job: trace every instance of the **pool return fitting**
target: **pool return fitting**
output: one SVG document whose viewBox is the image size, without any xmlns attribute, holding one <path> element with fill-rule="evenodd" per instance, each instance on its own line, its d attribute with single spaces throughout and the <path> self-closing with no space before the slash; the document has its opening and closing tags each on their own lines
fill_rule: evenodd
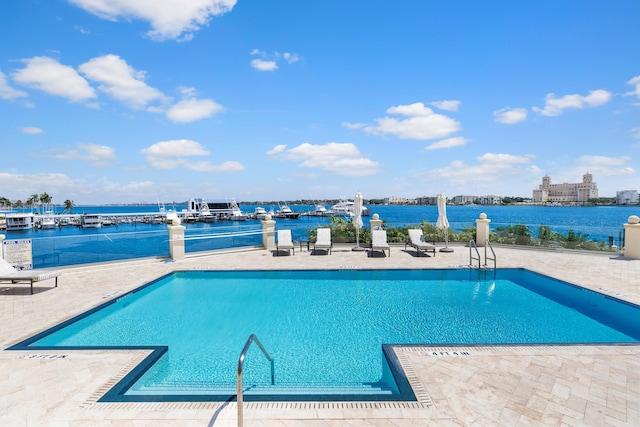
<svg viewBox="0 0 640 427">
<path fill-rule="evenodd" d="M 243 390 L 242 386 L 243 370 L 244 359 L 252 343 L 255 342 L 270 363 L 271 367 L 271 383 L 273 386 L 275 382 L 274 377 L 274 360 L 270 355 L 258 338 L 255 334 L 251 334 L 246 343 L 241 353 L 238 361 L 237 378 L 237 423 L 238 427 L 243 427 Z"/>
</svg>

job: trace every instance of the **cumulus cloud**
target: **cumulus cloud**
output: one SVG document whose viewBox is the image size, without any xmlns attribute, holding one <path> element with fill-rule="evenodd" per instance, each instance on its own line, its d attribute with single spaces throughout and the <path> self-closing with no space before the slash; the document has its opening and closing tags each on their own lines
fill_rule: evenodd
<svg viewBox="0 0 640 427">
<path fill-rule="evenodd" d="M 90 143 L 83 144 L 78 144 L 76 148 L 67 151 L 59 154 L 55 154 L 50 157 L 66 160 L 80 160 L 89 162 L 95 166 L 106 166 L 116 160 L 115 151 L 112 147 Z"/>
<path fill-rule="evenodd" d="M 40 134 L 43 132 L 42 129 L 41 129 L 37 127 L 23 127 L 22 130 L 23 133 L 28 134 Z"/>
<path fill-rule="evenodd" d="M 297 162 L 300 168 L 319 169 L 334 173 L 338 175 L 353 176 L 367 176 L 375 174 L 380 171 L 380 164 L 367 158 L 362 155 L 354 144 L 350 143 L 338 143 L 333 142 L 323 145 L 316 145 L 305 143 L 287 150 L 286 145 L 278 145 L 266 153 L 273 158 Z"/>
<path fill-rule="evenodd" d="M 57 173 L 21 174 L 0 172 L 0 188 L 9 191 L 2 195 L 11 199 L 25 197 L 24 195 L 38 193 L 45 187 L 50 194 L 58 193 L 65 194 L 67 189 L 74 187 L 74 181 L 65 174 Z"/>
<path fill-rule="evenodd" d="M 176 140 L 161 141 L 146 148 L 140 151 L 146 155 L 147 161 L 154 167 L 160 169 L 166 169 L 185 168 L 200 172 L 208 172 L 212 173 L 225 172 L 235 172 L 244 170 L 244 166 L 238 162 L 234 161 L 227 161 L 220 164 L 214 164 L 208 161 L 194 161 L 189 158 L 194 157 L 201 157 L 210 155 L 210 152 L 203 147 L 200 143 L 191 140 L 182 139 Z"/>
<path fill-rule="evenodd" d="M 515 108 L 513 109 L 508 107 L 500 110 L 494 111 L 493 114 L 496 122 L 504 124 L 515 124 L 526 120 L 528 114 L 528 110 L 524 108 Z"/>
<path fill-rule="evenodd" d="M 587 96 L 580 95 L 578 94 L 566 95 L 560 98 L 556 98 L 555 94 L 551 93 L 546 95 L 545 100 L 545 105 L 543 108 L 533 107 L 533 110 L 545 116 L 557 116 L 563 113 L 567 109 L 573 108 L 580 109 L 587 107 L 594 107 L 602 105 L 608 102 L 611 98 L 612 94 L 606 90 L 598 89 L 599 90 L 590 91 Z"/>
<path fill-rule="evenodd" d="M 191 40 L 194 32 L 207 25 L 212 17 L 219 16 L 231 11 L 237 0 L 69 0 L 69 2 L 103 19 L 115 21 L 122 19 L 126 20 L 139 19 L 149 22 L 152 28 L 147 34 L 150 38 L 160 41 L 168 39 Z"/>
<path fill-rule="evenodd" d="M 210 99 L 197 99 L 195 96 L 195 90 L 192 88 L 181 88 L 183 99 L 171 107 L 169 109 L 166 114 L 171 121 L 181 123 L 188 123 L 210 117 L 219 112 L 223 111 L 223 106 Z"/>
<path fill-rule="evenodd" d="M 25 86 L 41 90 L 49 94 L 66 98 L 74 102 L 81 102 L 96 98 L 95 91 L 84 78 L 77 73 L 72 67 L 63 65 L 51 58 L 47 57 L 35 57 L 23 60 L 26 67 L 11 74 L 14 81 Z"/>
<path fill-rule="evenodd" d="M 573 167 L 574 175 L 581 176 L 586 169 L 595 176 L 600 177 L 618 176 L 627 175 L 632 175 L 636 173 L 635 169 L 628 164 L 632 161 L 632 157 L 626 156 L 612 157 L 596 155 L 583 155 L 577 158 L 575 169 Z"/>
<path fill-rule="evenodd" d="M 400 118 L 392 117 L 386 117 L 375 119 L 377 125 L 367 125 L 361 126 L 361 129 L 367 133 L 374 135 L 394 135 L 402 139 L 426 140 L 446 137 L 460 130 L 461 127 L 459 122 L 447 116 L 435 113 L 421 102 L 408 105 L 401 105 L 389 108 L 385 111 L 391 115 L 404 116 Z M 360 126 L 347 123 L 342 124 L 348 127 L 355 128 Z"/>
<path fill-rule="evenodd" d="M 159 101 L 166 102 L 167 98 L 158 90 L 147 85 L 144 81 L 145 77 L 145 73 L 141 71 L 136 71 L 117 55 L 110 54 L 94 58 L 84 64 L 80 65 L 79 70 L 89 79 L 99 83 L 98 89 L 133 109 L 142 109 L 150 103 L 154 101 Z"/>
<path fill-rule="evenodd" d="M 300 59 L 299 55 L 288 52 L 283 53 L 275 52 L 270 54 L 265 51 L 257 49 L 253 49 L 249 54 L 253 56 L 259 56 L 263 59 L 257 58 L 252 60 L 250 63 L 253 68 L 260 71 L 274 71 L 278 69 L 278 61 L 284 60 L 287 64 L 292 64 L 299 61 Z"/>
<path fill-rule="evenodd" d="M 435 101 L 430 103 L 430 105 L 434 106 L 442 110 L 454 112 L 457 111 L 461 103 L 461 101 L 457 100 L 444 100 L 442 101 Z"/>
<path fill-rule="evenodd" d="M 440 149 L 453 148 L 453 147 L 466 145 L 470 140 L 466 138 L 462 137 L 454 137 L 435 142 L 426 147 L 425 150 L 431 150 Z"/>
<path fill-rule="evenodd" d="M 640 75 L 634 77 L 627 82 L 627 84 L 633 86 L 634 88 L 632 91 L 625 93 L 625 96 L 634 96 L 638 98 L 640 101 Z"/>
<path fill-rule="evenodd" d="M 10 100 L 23 97 L 27 97 L 27 93 L 23 91 L 15 89 L 10 86 L 7 81 L 6 75 L 0 71 L 0 98 Z"/>
<path fill-rule="evenodd" d="M 261 71 L 274 71 L 279 68 L 278 67 L 275 61 L 267 61 L 260 59 L 253 59 L 251 62 L 251 66 L 255 69 Z"/>
<path fill-rule="evenodd" d="M 472 186 L 478 183 L 492 183 L 504 181 L 513 177 L 520 178 L 525 175 L 533 176 L 537 177 L 541 171 L 538 166 L 531 164 L 535 156 L 531 155 L 525 155 L 521 156 L 508 154 L 490 153 L 486 153 L 476 158 L 477 164 L 468 164 L 460 160 L 455 160 L 445 167 L 432 169 L 426 172 L 425 175 L 434 180 L 439 179 L 449 182 L 457 186 Z"/>
</svg>

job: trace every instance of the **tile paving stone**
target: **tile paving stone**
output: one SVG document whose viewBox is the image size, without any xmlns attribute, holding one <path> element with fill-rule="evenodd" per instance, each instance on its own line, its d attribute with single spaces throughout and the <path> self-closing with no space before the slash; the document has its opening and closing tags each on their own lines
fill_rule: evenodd
<svg viewBox="0 0 640 427">
<path fill-rule="evenodd" d="M 373 403 L 349 407 L 338 403 L 276 404 L 254 404 L 245 409 L 245 426 L 300 426 L 321 427 L 344 426 L 416 426 L 565 425 L 588 426 L 611 425 L 640 425 L 640 346 L 617 347 L 613 346 L 523 346 L 515 348 L 490 347 L 474 349 L 470 357 L 429 357 L 410 347 L 395 350 L 404 354 L 407 363 L 432 403 L 423 407 L 390 407 Z M 25 360 L 18 357 L 31 352 L 1 351 L 0 356 L 0 425 L 15 426 L 236 426 L 236 404 L 188 403 L 184 404 L 150 403 L 109 404 L 95 402 L 114 380 L 141 360 L 143 353 L 132 351 L 72 351 L 67 359 L 55 360 Z M 454 246 L 454 253 L 418 259 L 393 246 L 391 258 L 372 258 L 339 245 L 332 256 L 311 256 L 305 250 L 294 257 L 275 257 L 266 250 L 239 250 L 200 254 L 178 262 L 150 259 L 64 268 L 58 288 L 38 286 L 33 296 L 25 289 L 0 287 L 0 344 L 5 348 L 23 339 L 174 270 L 232 269 L 449 268 L 468 265 L 468 248 Z M 499 267 L 523 267 L 638 304 L 640 300 L 640 261 L 625 260 L 618 255 L 534 250 L 496 246 Z"/>
</svg>

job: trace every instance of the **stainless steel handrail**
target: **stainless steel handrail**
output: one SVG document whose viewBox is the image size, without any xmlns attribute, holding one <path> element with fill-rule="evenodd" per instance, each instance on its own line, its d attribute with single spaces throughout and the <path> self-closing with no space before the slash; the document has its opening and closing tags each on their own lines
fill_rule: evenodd
<svg viewBox="0 0 640 427">
<path fill-rule="evenodd" d="M 478 269 L 480 269 L 481 257 L 475 242 L 474 240 L 470 240 L 469 243 L 469 249 L 470 247 L 469 254 L 470 259 L 469 264 L 471 268 L 473 265 L 472 261 L 477 259 L 478 263 Z M 473 257 L 472 250 L 474 248 L 477 255 L 477 258 Z"/>
<path fill-rule="evenodd" d="M 493 265 L 494 271 L 497 267 L 496 254 L 489 240 L 486 241 L 485 250 L 485 267 L 487 267 L 487 260 L 492 260 L 494 263 L 494 267 Z M 489 258 L 487 255 L 487 247 L 489 247 L 493 256 L 493 258 Z"/>
<path fill-rule="evenodd" d="M 238 361 L 237 378 L 237 423 L 238 427 L 243 427 L 243 391 L 242 386 L 243 368 L 244 360 L 252 342 L 256 343 L 271 365 L 271 384 L 273 385 L 275 381 L 274 378 L 274 360 L 270 355 L 258 338 L 255 334 L 251 334 L 246 343 L 241 353 Z"/>
</svg>

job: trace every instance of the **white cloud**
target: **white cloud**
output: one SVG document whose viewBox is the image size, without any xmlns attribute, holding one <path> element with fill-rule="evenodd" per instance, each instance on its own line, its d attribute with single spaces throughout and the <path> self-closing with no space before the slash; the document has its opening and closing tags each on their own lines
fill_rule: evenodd
<svg viewBox="0 0 640 427">
<path fill-rule="evenodd" d="M 600 89 L 598 90 L 590 91 L 587 96 L 580 95 L 578 94 L 566 95 L 560 98 L 556 98 L 555 94 L 551 93 L 546 95 L 545 100 L 545 105 L 543 108 L 533 107 L 533 110 L 545 116 L 557 116 L 563 113 L 565 109 L 574 108 L 581 109 L 587 107 L 594 107 L 602 105 L 606 103 L 611 99 L 612 95 L 611 93 L 605 90 Z"/>
<path fill-rule="evenodd" d="M 168 109 L 166 115 L 172 122 L 186 123 L 195 121 L 210 117 L 219 112 L 223 111 L 223 106 L 210 99 L 195 99 L 195 90 L 192 88 L 181 88 L 183 99 Z"/>
<path fill-rule="evenodd" d="M 26 92 L 19 90 L 13 88 L 8 84 L 6 76 L 3 72 L 0 71 L 0 98 L 9 100 L 28 96 Z"/>
<path fill-rule="evenodd" d="M 283 54 L 283 58 L 289 63 L 294 63 L 299 61 L 299 57 L 297 54 L 293 54 L 286 52 Z"/>
<path fill-rule="evenodd" d="M 334 142 L 323 145 L 313 145 L 308 143 L 304 143 L 296 147 L 287 150 L 285 145 L 278 145 L 266 153 L 275 158 L 297 162 L 301 168 L 313 168 L 320 169 L 340 175 L 351 176 L 367 176 L 375 174 L 380 171 L 380 164 L 364 157 L 359 151 L 355 145 L 350 143 L 337 143 Z"/>
<path fill-rule="evenodd" d="M 273 71 L 277 69 L 278 69 L 278 67 L 275 61 L 267 61 L 259 59 L 253 59 L 251 62 L 251 66 L 255 69 L 259 70 L 260 71 Z"/>
<path fill-rule="evenodd" d="M 41 90 L 51 95 L 60 96 L 75 102 L 85 101 L 96 97 L 94 90 L 85 79 L 78 74 L 72 67 L 63 65 L 51 58 L 47 57 L 35 57 L 23 60 L 26 67 L 11 74 L 14 81 L 25 86 Z"/>
<path fill-rule="evenodd" d="M 0 188 L 12 191 L 2 196 L 15 200 L 28 197 L 29 194 L 40 193 L 44 188 L 49 194 L 53 195 L 57 193 L 62 194 L 66 194 L 66 190 L 75 186 L 74 181 L 66 175 L 58 173 L 18 174 L 0 172 Z"/>
<path fill-rule="evenodd" d="M 356 123 L 342 122 L 342 126 L 343 126 L 349 129 L 356 130 L 361 129 L 367 126 L 366 124 L 362 123 Z"/>
<path fill-rule="evenodd" d="M 79 160 L 91 162 L 94 166 L 106 166 L 116 160 L 115 151 L 112 147 L 97 144 L 87 143 L 85 144 L 78 144 L 76 148 L 67 151 L 63 153 L 53 155 L 50 157 L 66 160 Z"/>
<path fill-rule="evenodd" d="M 461 103 L 461 101 L 457 100 L 444 100 L 442 101 L 435 101 L 430 103 L 430 105 L 434 106 L 442 110 L 456 112 L 454 111 L 458 111 L 458 109 Z"/>
<path fill-rule="evenodd" d="M 493 114 L 496 122 L 504 124 L 513 124 L 521 122 L 526 120 L 528 114 L 528 110 L 524 108 L 516 108 L 512 109 L 508 107 L 500 110 L 494 111 Z"/>
<path fill-rule="evenodd" d="M 426 147 L 425 150 L 431 150 L 449 148 L 453 148 L 453 147 L 466 145 L 470 140 L 466 138 L 462 137 L 454 137 L 435 142 Z"/>
<path fill-rule="evenodd" d="M 146 34 L 151 38 L 157 40 L 175 39 L 182 40 L 189 40 L 193 37 L 193 33 L 209 23 L 210 17 L 222 15 L 232 10 L 237 0 L 69 0 L 69 2 L 103 19 L 116 21 L 121 18 L 125 20 L 134 19 L 139 19 L 150 22 L 152 29 Z"/>
<path fill-rule="evenodd" d="M 636 173 L 635 169 L 627 164 L 633 159 L 628 156 L 613 157 L 594 155 L 581 155 L 577 160 L 573 175 L 580 176 L 587 170 L 595 177 L 606 177 L 613 176 L 632 175 Z"/>
<path fill-rule="evenodd" d="M 258 49 L 254 49 L 249 54 L 253 56 L 259 56 L 265 59 L 253 59 L 250 64 L 255 69 L 262 71 L 274 71 L 278 69 L 278 61 L 282 59 L 289 64 L 292 64 L 299 61 L 300 57 L 296 54 L 287 52 L 283 53 L 275 52 L 271 54 Z"/>
<path fill-rule="evenodd" d="M 79 70 L 88 78 L 93 81 L 100 83 L 99 89 L 115 99 L 125 104 L 134 109 L 142 109 L 148 104 L 153 101 L 159 101 L 166 102 L 167 98 L 158 90 L 147 85 L 144 81 L 145 73 L 134 69 L 118 56 L 111 54 L 94 58 L 84 64 L 80 65 Z"/>
<path fill-rule="evenodd" d="M 529 163 L 536 157 L 532 155 L 519 156 L 508 154 L 485 153 L 484 155 L 477 157 L 478 164 L 468 164 L 460 160 L 455 160 L 448 165 L 442 168 L 436 168 L 425 172 L 423 175 L 431 180 L 435 180 L 439 179 L 450 183 L 456 186 L 472 187 L 479 183 L 499 183 L 510 179 L 521 178 L 526 175 L 537 177 L 541 172 L 540 168 Z"/>
<path fill-rule="evenodd" d="M 405 118 L 398 119 L 393 117 L 385 117 L 376 119 L 377 125 L 373 126 L 369 125 L 362 129 L 369 134 L 378 135 L 391 134 L 403 139 L 408 139 L 425 140 L 445 137 L 460 130 L 461 127 L 459 122 L 447 116 L 435 113 L 421 102 L 408 105 L 402 105 L 390 108 L 386 111 L 388 114 L 405 116 Z"/>
<path fill-rule="evenodd" d="M 208 172 L 212 173 L 223 172 L 235 172 L 244 170 L 244 166 L 238 162 L 232 161 L 228 161 L 218 165 L 212 163 L 208 161 L 194 161 L 189 158 L 194 157 L 198 157 L 207 156 L 211 153 L 205 149 L 200 143 L 190 140 L 183 139 L 177 140 L 161 141 L 146 148 L 140 151 L 146 155 L 147 161 L 154 167 L 160 169 L 166 169 L 185 168 L 200 172 Z"/>
<path fill-rule="evenodd" d="M 41 129 L 37 127 L 23 127 L 22 130 L 23 133 L 28 134 L 40 134 L 43 132 L 42 129 Z"/>
<path fill-rule="evenodd" d="M 634 86 L 634 90 L 630 92 L 625 93 L 625 96 L 634 96 L 638 98 L 640 101 L 640 75 L 634 77 L 627 82 L 628 85 Z"/>
</svg>

